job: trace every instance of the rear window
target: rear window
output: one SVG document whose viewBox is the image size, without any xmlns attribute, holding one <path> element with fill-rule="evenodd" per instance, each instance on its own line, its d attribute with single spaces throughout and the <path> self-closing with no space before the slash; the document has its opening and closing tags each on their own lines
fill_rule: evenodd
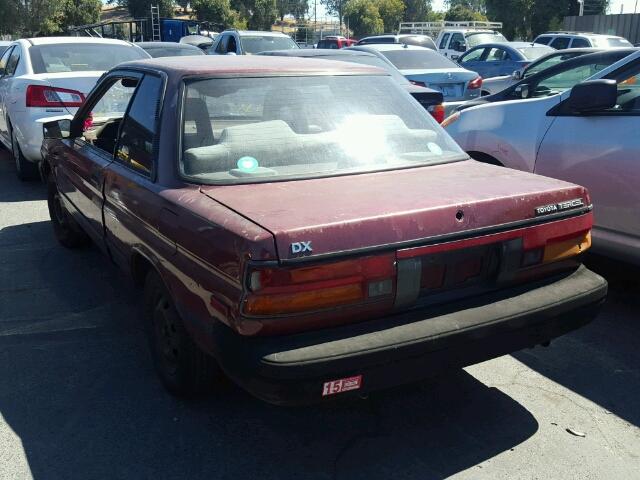
<svg viewBox="0 0 640 480">
<path fill-rule="evenodd" d="M 534 42 L 540 44 L 548 45 L 552 38 L 553 37 L 549 37 L 543 36 L 544 37 L 540 37 L 536 38 Z"/>
<path fill-rule="evenodd" d="M 338 49 L 338 42 L 335 40 L 322 40 L 318 42 L 317 47 L 319 49 Z"/>
<path fill-rule="evenodd" d="M 539 58 L 553 51 L 552 47 L 525 47 L 523 48 L 518 48 L 518 50 L 524 55 L 527 60 L 534 60 Z"/>
<path fill-rule="evenodd" d="M 208 79 L 187 81 L 184 101 L 181 172 L 196 183 L 246 183 L 309 178 L 415 167 L 463 159 L 467 157 L 430 115 L 388 76 L 325 76 Z"/>
<path fill-rule="evenodd" d="M 634 47 L 628 40 L 620 37 L 592 37 L 591 40 L 595 47 L 603 48 L 620 47 Z"/>
<path fill-rule="evenodd" d="M 145 51 L 150 55 L 155 58 L 163 57 L 180 56 L 185 56 L 204 55 L 203 51 L 196 47 L 192 48 L 170 47 L 161 47 L 159 48 L 145 48 Z"/>
<path fill-rule="evenodd" d="M 490 43 L 505 43 L 509 41 L 500 33 L 495 32 L 493 33 L 469 33 L 465 34 L 467 44 L 467 48 L 471 48 L 481 44 Z"/>
<path fill-rule="evenodd" d="M 396 38 L 394 37 L 369 37 L 371 38 L 366 38 L 361 40 L 357 43 L 358 45 L 375 44 L 392 44 L 396 43 Z"/>
<path fill-rule="evenodd" d="M 29 50 L 34 73 L 56 73 L 80 71 L 104 71 L 109 70 L 120 63 L 127 61 L 148 58 L 147 54 L 141 49 L 133 46 L 112 44 L 107 45 L 103 44 L 69 43 L 59 44 L 41 45 L 31 46 Z"/>
<path fill-rule="evenodd" d="M 442 55 L 432 50 L 402 49 L 394 50 L 384 51 L 380 52 L 393 63 L 395 67 L 400 70 L 409 69 L 422 69 L 445 68 L 460 68 L 456 64 Z"/>
<path fill-rule="evenodd" d="M 244 53 L 253 54 L 267 51 L 297 49 L 300 47 L 289 37 L 283 36 L 264 36 L 254 35 L 248 36 L 243 34 L 240 38 Z"/>
</svg>

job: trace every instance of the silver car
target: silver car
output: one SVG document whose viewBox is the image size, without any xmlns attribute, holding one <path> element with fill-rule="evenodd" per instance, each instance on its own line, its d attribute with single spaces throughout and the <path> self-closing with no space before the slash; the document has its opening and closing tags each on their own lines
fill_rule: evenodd
<svg viewBox="0 0 640 480">
<path fill-rule="evenodd" d="M 368 52 L 388 60 L 413 84 L 438 90 L 442 92 L 446 102 L 456 102 L 470 100 L 480 97 L 482 78 L 476 73 L 463 68 L 439 53 L 427 48 L 409 45 L 397 44 L 373 44 L 371 45 L 348 47 L 350 49 Z"/>
</svg>

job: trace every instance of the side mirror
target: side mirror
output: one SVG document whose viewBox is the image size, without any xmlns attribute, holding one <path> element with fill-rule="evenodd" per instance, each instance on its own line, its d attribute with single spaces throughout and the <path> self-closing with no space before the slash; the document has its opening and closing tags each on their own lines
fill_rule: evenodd
<svg viewBox="0 0 640 480">
<path fill-rule="evenodd" d="M 523 71 L 521 70 L 515 70 L 512 74 L 512 79 L 514 80 L 518 80 L 522 79 L 523 75 Z"/>
<path fill-rule="evenodd" d="M 582 82 L 573 87 L 567 102 L 567 105 L 570 110 L 576 113 L 600 112 L 614 107 L 617 103 L 618 93 L 616 81 L 611 79 L 600 79 Z"/>
<path fill-rule="evenodd" d="M 459 52 L 465 52 L 467 49 L 467 47 L 465 43 L 460 43 L 458 42 L 455 46 L 455 48 L 454 49 Z"/>
<path fill-rule="evenodd" d="M 70 137 L 71 125 L 71 119 L 65 118 L 50 121 L 43 123 L 43 134 L 45 139 L 62 139 Z"/>
<path fill-rule="evenodd" d="M 527 84 L 523 84 L 516 87 L 515 90 L 516 97 L 523 99 L 529 98 L 530 92 L 529 85 Z"/>
</svg>

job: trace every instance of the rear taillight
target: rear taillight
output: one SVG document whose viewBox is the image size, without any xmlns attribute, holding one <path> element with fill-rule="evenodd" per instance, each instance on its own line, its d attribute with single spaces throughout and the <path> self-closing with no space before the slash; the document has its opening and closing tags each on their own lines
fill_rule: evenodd
<svg viewBox="0 0 640 480">
<path fill-rule="evenodd" d="M 427 84 L 424 82 L 412 80 L 409 80 L 412 85 L 423 87 L 427 87 Z"/>
<path fill-rule="evenodd" d="M 395 254 L 388 254 L 379 256 L 366 257 L 312 266 L 290 268 L 278 267 L 252 268 L 248 278 L 248 293 L 244 306 L 244 314 L 251 316 L 288 314 L 306 312 L 341 306 L 359 304 L 372 300 L 392 297 L 395 286 Z"/>
<path fill-rule="evenodd" d="M 483 81 L 482 77 L 478 76 L 478 77 L 471 81 L 468 85 L 468 89 L 478 89 L 482 87 Z"/>
<path fill-rule="evenodd" d="M 48 86 L 42 85 L 29 85 L 26 90 L 26 107 L 79 107 L 83 102 L 85 98 L 81 92 L 74 90 Z"/>
<path fill-rule="evenodd" d="M 442 123 L 444 121 L 445 117 L 445 109 L 443 105 L 441 104 L 437 104 L 439 105 L 434 105 L 429 107 L 428 110 L 429 112 L 434 118 L 438 123 Z"/>
<path fill-rule="evenodd" d="M 522 259 L 522 266 L 525 267 L 549 263 L 567 259 L 583 253 L 591 247 L 591 231 L 587 230 L 570 236 L 549 239 L 541 246 L 536 246 L 533 248 L 525 248 Z"/>
</svg>

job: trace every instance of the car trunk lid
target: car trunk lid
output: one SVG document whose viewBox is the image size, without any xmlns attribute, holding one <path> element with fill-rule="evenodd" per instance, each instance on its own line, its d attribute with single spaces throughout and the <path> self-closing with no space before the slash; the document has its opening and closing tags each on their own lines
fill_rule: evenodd
<svg viewBox="0 0 640 480">
<path fill-rule="evenodd" d="M 460 162 L 384 172 L 295 181 L 221 186 L 201 186 L 202 192 L 271 232 L 274 237 L 280 261 L 284 263 L 356 253 L 406 248 L 453 239 L 483 235 L 552 217 L 536 217 L 536 208 L 579 198 L 586 206 L 588 199 L 584 188 L 561 181 L 514 170 L 497 167 L 469 160 Z"/>
</svg>

